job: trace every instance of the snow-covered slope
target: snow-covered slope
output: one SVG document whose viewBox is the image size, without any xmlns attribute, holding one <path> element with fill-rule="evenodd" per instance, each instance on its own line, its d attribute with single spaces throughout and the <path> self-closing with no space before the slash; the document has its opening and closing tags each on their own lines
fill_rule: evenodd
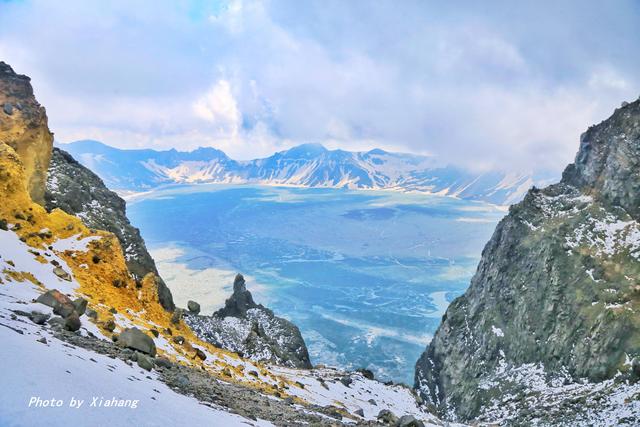
<svg viewBox="0 0 640 427">
<path fill-rule="evenodd" d="M 245 183 L 315 187 L 362 189 L 387 189 L 433 193 L 489 202 L 504 205 L 518 201 L 533 184 L 540 185 L 547 183 L 548 179 L 528 173 L 517 174 L 498 171 L 475 173 L 460 167 L 439 165 L 434 158 L 412 154 L 392 153 L 377 149 L 365 152 L 354 152 L 339 150 L 329 150 L 319 144 L 304 144 L 285 151 L 278 152 L 267 158 L 241 162 L 232 160 L 219 150 L 202 148 L 191 152 L 140 150 L 119 150 L 94 141 L 78 141 L 73 143 L 60 145 L 69 153 L 100 176 L 110 188 L 123 191 L 141 191 L 151 189 L 159 185 L 173 183 Z"/>
</svg>

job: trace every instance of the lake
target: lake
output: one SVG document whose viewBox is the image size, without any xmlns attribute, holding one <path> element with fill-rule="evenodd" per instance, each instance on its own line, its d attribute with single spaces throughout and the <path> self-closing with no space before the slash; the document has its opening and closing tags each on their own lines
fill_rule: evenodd
<svg viewBox="0 0 640 427">
<path fill-rule="evenodd" d="M 243 273 L 256 300 L 298 325 L 306 342 L 313 363 L 352 369 L 363 367 L 370 369 L 381 379 L 412 384 L 414 364 L 434 333 L 449 302 L 465 291 L 476 268 L 483 247 L 505 210 L 491 205 L 439 196 L 385 191 L 363 191 L 260 186 L 195 185 L 170 187 L 138 196 L 128 201 L 128 214 L 133 224 L 139 227 L 163 277 L 171 289 L 178 306 L 185 307 L 188 299 L 201 302 L 204 314 L 209 314 L 222 305 L 231 292 L 235 272 Z"/>
</svg>

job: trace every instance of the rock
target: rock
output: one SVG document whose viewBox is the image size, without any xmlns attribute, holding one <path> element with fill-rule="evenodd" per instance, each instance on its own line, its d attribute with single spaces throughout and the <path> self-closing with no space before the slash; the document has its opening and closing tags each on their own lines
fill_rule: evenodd
<svg viewBox="0 0 640 427">
<path fill-rule="evenodd" d="M 251 293 L 247 290 L 243 275 L 237 274 L 234 283 L 234 294 L 226 300 L 225 306 L 210 316 L 197 315 L 190 312 L 185 313 L 184 321 L 196 334 L 199 338 L 219 347 L 235 352 L 242 357 L 246 357 L 258 361 L 295 368 L 311 368 L 307 347 L 298 328 L 292 323 L 285 319 L 275 316 L 272 311 L 254 302 Z M 230 325 L 243 324 L 242 330 L 248 331 L 248 334 L 238 334 L 235 327 Z M 224 320 L 231 316 L 238 320 L 230 323 Z"/>
<path fill-rule="evenodd" d="M 185 343 L 185 338 L 181 336 L 176 336 L 172 338 L 173 342 L 179 345 L 181 345 Z"/>
<path fill-rule="evenodd" d="M 626 101 L 624 101 L 621 103 L 621 107 L 624 108 L 628 106 L 630 104 Z"/>
<path fill-rule="evenodd" d="M 65 329 L 74 332 L 79 330 L 81 326 L 81 322 L 78 314 L 74 311 L 73 311 L 66 317 L 65 322 Z"/>
<path fill-rule="evenodd" d="M 634 359 L 633 357 L 631 364 L 632 370 L 636 376 L 640 377 L 640 358 L 636 357 Z"/>
<path fill-rule="evenodd" d="M 174 311 L 171 319 L 171 323 L 175 325 L 178 325 L 182 319 L 183 315 L 183 310 L 181 309 L 175 309 L 175 311 Z"/>
<path fill-rule="evenodd" d="M 8 224 L 6 219 L 0 219 L 0 230 L 8 231 Z"/>
<path fill-rule="evenodd" d="M 365 378 L 370 380 L 374 380 L 374 375 L 372 371 L 368 369 L 362 368 L 360 369 L 358 369 L 357 372 L 362 374 Z"/>
<path fill-rule="evenodd" d="M 372 405 L 377 406 L 377 402 L 373 399 L 369 399 L 368 402 L 369 403 Z"/>
<path fill-rule="evenodd" d="M 348 376 L 342 376 L 339 381 L 346 387 L 350 387 L 350 386 L 353 382 L 353 380 Z"/>
<path fill-rule="evenodd" d="M 30 317 L 31 321 L 36 324 L 41 325 L 45 324 L 49 319 L 51 317 L 47 314 L 45 314 L 37 312 L 32 312 L 29 317 Z"/>
<path fill-rule="evenodd" d="M 395 425 L 398 421 L 398 420 L 397 416 L 387 409 L 382 409 L 378 414 L 376 418 L 380 423 L 388 425 Z"/>
<path fill-rule="evenodd" d="M 81 316 L 86 313 L 87 305 L 87 300 L 81 297 L 80 297 L 73 301 L 73 303 L 74 307 L 79 316 Z"/>
<path fill-rule="evenodd" d="M 41 338 L 37 340 L 36 341 L 46 345 L 48 343 L 46 338 L 44 337 Z"/>
<path fill-rule="evenodd" d="M 53 273 L 60 278 L 66 281 L 72 281 L 72 278 L 70 274 L 60 267 L 58 266 L 53 269 Z"/>
<path fill-rule="evenodd" d="M 6 102 L 3 106 L 3 111 L 8 115 L 12 115 L 13 113 L 13 107 L 11 103 Z"/>
<path fill-rule="evenodd" d="M 195 356 L 198 358 L 203 361 L 206 360 L 207 357 L 205 353 L 199 348 L 195 348 Z"/>
<path fill-rule="evenodd" d="M 359 409 L 356 409 L 353 413 L 356 415 L 364 418 L 364 412 L 362 408 L 357 408 Z"/>
<path fill-rule="evenodd" d="M 155 365 L 159 367 L 168 369 L 173 368 L 174 364 L 168 359 L 163 357 L 157 357 L 155 360 Z"/>
<path fill-rule="evenodd" d="M 56 314 L 66 318 L 68 316 L 76 309 L 73 303 L 68 297 L 57 290 L 53 289 L 48 291 L 41 295 L 35 301 L 53 308 L 53 312 Z"/>
<path fill-rule="evenodd" d="M 125 329 L 118 337 L 118 345 L 128 348 L 133 349 L 152 356 L 155 356 L 156 352 L 156 347 L 153 339 L 138 329 L 134 327 Z"/>
<path fill-rule="evenodd" d="M 115 330 L 116 326 L 115 321 L 111 319 L 106 322 L 105 322 L 103 326 L 106 331 L 112 332 Z"/>
<path fill-rule="evenodd" d="M 65 319 L 57 316 L 50 319 L 49 319 L 47 323 L 52 327 L 61 329 L 64 328 L 65 324 Z"/>
<path fill-rule="evenodd" d="M 90 228 L 104 230 L 114 233 L 120 242 L 122 247 L 127 249 L 126 265 L 138 283 L 148 275 L 153 274 L 148 280 L 156 289 L 159 303 L 168 311 L 173 311 L 175 307 L 170 290 L 159 276 L 155 263 L 149 253 L 138 229 L 132 226 L 126 215 L 126 202 L 112 191 L 107 188 L 99 177 L 76 161 L 70 154 L 58 148 L 54 148 L 51 154 L 51 161 L 47 160 L 40 163 L 49 166 L 46 176 L 46 191 L 43 198 L 46 202 L 46 208 L 50 211 L 55 208 L 59 208 L 68 213 L 74 215 L 82 213 L 80 217 L 84 224 Z M 85 208 L 91 205 L 91 209 Z"/>
<path fill-rule="evenodd" d="M 141 353 L 137 353 L 137 362 L 138 366 L 145 370 L 150 371 L 153 369 L 154 365 L 154 359 L 145 354 Z"/>
<path fill-rule="evenodd" d="M 423 427 L 425 426 L 423 422 L 410 415 L 403 415 L 398 421 L 395 425 L 395 426 L 400 427 Z"/>
<path fill-rule="evenodd" d="M 193 301 L 189 300 L 191 301 L 188 301 L 187 306 L 188 309 L 191 314 L 199 314 L 201 307 L 200 309 L 200 304 L 196 303 L 198 302 Z"/>
<path fill-rule="evenodd" d="M 150 331 L 155 338 L 158 338 L 159 336 L 159 331 L 155 329 L 150 329 Z"/>
<path fill-rule="evenodd" d="M 614 111 L 612 116 L 582 133 L 575 161 L 566 167 L 559 182 L 542 189 L 531 188 L 522 201 L 510 207 L 508 214 L 501 220 L 483 251 L 479 264 L 467 291 L 450 303 L 438 329 L 416 365 L 415 384 L 425 402 L 443 413 L 453 413 L 460 422 L 477 419 L 490 411 L 489 407 L 498 407 L 505 420 L 531 402 L 529 396 L 540 402 L 532 387 L 519 381 L 510 381 L 515 368 L 529 366 L 544 366 L 544 377 L 581 384 L 583 378 L 594 384 L 615 378 L 624 368 L 625 354 L 637 355 L 640 331 L 637 327 L 637 297 L 630 297 L 638 276 L 638 259 L 630 253 L 637 250 L 637 244 L 630 244 L 623 235 L 640 233 L 640 131 L 640 100 Z M 541 425 L 580 424 L 555 416 Z M 502 403 L 499 396 L 514 396 L 525 395 L 519 402 Z M 572 412 L 599 411 L 576 402 Z M 550 402 L 544 400 L 532 413 L 538 418 Z M 602 402 L 610 399 L 613 388 L 601 393 Z M 549 379 L 547 397 L 557 390 Z M 631 224 L 623 231 L 610 231 L 623 224 Z M 517 375 L 534 375 L 519 371 Z"/>
<path fill-rule="evenodd" d="M 98 314 L 95 310 L 88 308 L 86 310 L 86 316 L 93 319 L 97 319 L 98 318 Z"/>
</svg>

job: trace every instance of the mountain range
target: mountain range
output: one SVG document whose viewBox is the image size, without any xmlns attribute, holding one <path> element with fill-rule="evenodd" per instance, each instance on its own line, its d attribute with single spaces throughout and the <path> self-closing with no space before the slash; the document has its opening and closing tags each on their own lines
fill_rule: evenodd
<svg viewBox="0 0 640 427">
<path fill-rule="evenodd" d="M 521 200 L 527 190 L 534 185 L 539 186 L 549 183 L 551 176 L 495 171 L 480 173 L 452 165 L 440 165 L 434 157 L 411 154 L 387 152 L 379 149 L 362 152 L 330 150 L 319 144 L 303 144 L 284 151 L 277 152 L 270 157 L 246 161 L 237 161 L 230 158 L 223 152 L 214 148 L 201 148 L 188 152 L 174 150 L 158 151 L 149 149 L 131 150 L 118 149 L 93 140 L 83 140 L 58 145 L 101 177 L 108 187 L 119 192 L 146 191 L 162 185 L 177 183 L 212 183 L 277 185 L 311 187 L 362 189 L 379 189 L 422 192 L 488 202 L 499 205 L 508 205 Z"/>
</svg>

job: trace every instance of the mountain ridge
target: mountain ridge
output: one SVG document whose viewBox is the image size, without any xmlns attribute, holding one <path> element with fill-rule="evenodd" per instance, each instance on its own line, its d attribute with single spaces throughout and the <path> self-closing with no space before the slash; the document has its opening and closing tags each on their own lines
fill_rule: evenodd
<svg viewBox="0 0 640 427">
<path fill-rule="evenodd" d="M 69 152 L 85 166 L 97 173 L 111 189 L 123 192 L 148 191 L 159 186 L 174 183 L 210 183 L 275 185 L 312 187 L 411 191 L 483 201 L 499 205 L 507 205 L 519 200 L 532 185 L 540 185 L 549 181 L 550 174 L 510 173 L 495 171 L 479 173 L 451 165 L 440 165 L 434 157 L 402 153 L 392 153 L 379 149 L 357 152 L 342 150 L 330 150 L 320 144 L 312 143 L 299 145 L 264 158 L 242 161 L 233 160 L 222 151 L 212 148 L 201 148 L 186 152 L 173 149 L 161 151 L 147 149 L 121 150 L 96 141 L 85 140 L 58 145 Z"/>
</svg>

